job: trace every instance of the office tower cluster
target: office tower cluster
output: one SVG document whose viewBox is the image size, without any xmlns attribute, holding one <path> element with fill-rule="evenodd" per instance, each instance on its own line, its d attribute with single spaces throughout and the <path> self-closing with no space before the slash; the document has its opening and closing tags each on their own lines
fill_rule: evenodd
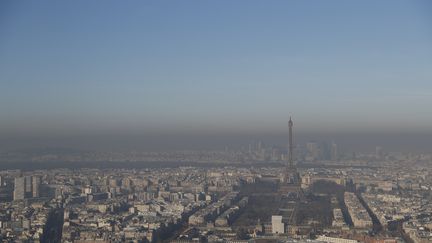
<svg viewBox="0 0 432 243">
<path fill-rule="evenodd" d="M 304 158 L 304 161 L 309 162 L 317 161 L 322 160 L 327 160 L 338 161 L 340 157 L 339 158 L 339 154 L 338 145 L 334 142 L 330 143 L 326 142 L 318 142 L 312 141 L 307 143 L 302 153 Z"/>
<path fill-rule="evenodd" d="M 36 198 L 40 197 L 40 190 L 41 178 L 38 176 L 22 176 L 14 178 L 13 200 L 22 200 L 28 198 Z"/>
</svg>

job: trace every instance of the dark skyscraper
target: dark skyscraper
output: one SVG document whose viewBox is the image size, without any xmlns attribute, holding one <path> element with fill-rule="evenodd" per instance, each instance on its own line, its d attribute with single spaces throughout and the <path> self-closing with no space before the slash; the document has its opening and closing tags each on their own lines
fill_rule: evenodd
<svg viewBox="0 0 432 243">
<path fill-rule="evenodd" d="M 31 176 L 25 176 L 25 192 L 27 195 L 31 194 L 32 190 L 32 180 Z"/>
</svg>

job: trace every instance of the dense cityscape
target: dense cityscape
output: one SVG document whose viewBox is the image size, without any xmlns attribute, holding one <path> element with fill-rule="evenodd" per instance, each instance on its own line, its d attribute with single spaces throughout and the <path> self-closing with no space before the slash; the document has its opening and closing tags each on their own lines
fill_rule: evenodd
<svg viewBox="0 0 432 243">
<path fill-rule="evenodd" d="M 309 142 L 304 146 L 290 144 L 286 150 L 281 147 L 266 147 L 262 141 L 248 145 L 248 150 L 160 152 L 88 153 L 80 155 L 57 154 L 48 150 L 40 151 L 29 160 L 43 167 L 47 161 L 62 161 L 57 168 L 23 169 L 8 169 L 1 171 L 0 210 L 1 240 L 7 242 L 208 242 L 430 242 L 432 238 L 431 228 L 432 222 L 432 180 L 431 155 L 390 153 L 379 147 L 372 153 L 358 153 L 349 158 L 339 153 L 337 144 Z M 138 162 L 121 168 L 104 168 L 108 160 L 123 164 L 127 161 Z M 100 168 L 72 167 L 77 161 L 92 161 Z M 288 178 L 292 169 L 298 171 L 299 179 Z M 159 161 L 155 167 L 150 161 Z M 17 159 L 24 155 L 15 153 Z M 289 163 L 294 157 L 295 163 Z"/>
<path fill-rule="evenodd" d="M 164 1 L 156 0 L 75 0 L 71 1 L 43 0 L 32 1 L 0 0 L 0 242 L 13 243 L 432 243 L 432 0 L 334 0 L 318 1 L 272 0 Z"/>
</svg>

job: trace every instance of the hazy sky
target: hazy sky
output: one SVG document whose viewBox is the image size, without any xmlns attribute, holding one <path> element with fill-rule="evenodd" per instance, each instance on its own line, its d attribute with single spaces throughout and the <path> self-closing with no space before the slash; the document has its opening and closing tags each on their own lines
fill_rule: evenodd
<svg viewBox="0 0 432 243">
<path fill-rule="evenodd" d="M 320 133 L 345 132 L 370 132 L 396 133 L 401 130 L 407 133 L 432 133 L 432 1 L 426 1 L 198 1 L 6 1 L 0 2 L 0 140 L 51 138 L 97 134 L 102 135 L 173 134 L 277 134 L 286 130 L 289 114 L 294 116 L 296 132 Z"/>
</svg>

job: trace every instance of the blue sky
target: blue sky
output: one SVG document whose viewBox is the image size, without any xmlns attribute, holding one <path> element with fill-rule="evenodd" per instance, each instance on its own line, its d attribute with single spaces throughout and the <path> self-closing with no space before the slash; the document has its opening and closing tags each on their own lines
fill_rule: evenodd
<svg viewBox="0 0 432 243">
<path fill-rule="evenodd" d="M 394 131 L 431 132 L 432 126 L 432 3 L 428 1 L 387 1 L 0 1 L 0 8 L 0 134 L 6 136 L 43 135 L 103 133 L 133 134 L 137 132 L 159 133 L 248 132 L 255 131 L 274 133 L 286 130 L 286 122 L 290 114 L 294 116 L 298 131 L 318 132 L 349 131 Z"/>
</svg>

